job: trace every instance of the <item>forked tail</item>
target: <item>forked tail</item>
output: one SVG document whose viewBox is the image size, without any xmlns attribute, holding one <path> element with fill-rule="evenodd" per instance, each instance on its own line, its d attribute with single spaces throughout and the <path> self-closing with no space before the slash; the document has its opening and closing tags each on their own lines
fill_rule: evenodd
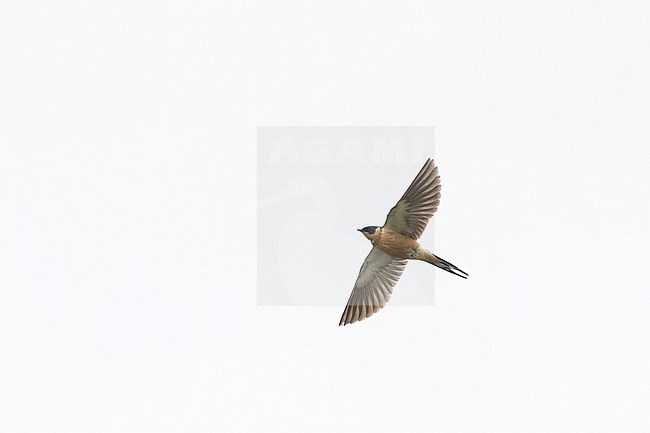
<svg viewBox="0 0 650 433">
<path fill-rule="evenodd" d="M 457 267 L 451 263 L 435 255 L 423 248 L 419 248 L 418 252 L 415 258 L 424 261 L 462 278 L 468 279 L 468 274 Z"/>
</svg>

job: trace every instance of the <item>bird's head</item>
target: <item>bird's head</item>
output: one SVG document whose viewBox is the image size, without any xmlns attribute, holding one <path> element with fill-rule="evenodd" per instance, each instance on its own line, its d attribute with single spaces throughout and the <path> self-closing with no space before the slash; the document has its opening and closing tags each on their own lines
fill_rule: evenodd
<svg viewBox="0 0 650 433">
<path fill-rule="evenodd" d="M 372 241 L 378 233 L 379 227 L 375 226 L 368 226 L 361 229 L 358 229 L 366 238 Z"/>
</svg>

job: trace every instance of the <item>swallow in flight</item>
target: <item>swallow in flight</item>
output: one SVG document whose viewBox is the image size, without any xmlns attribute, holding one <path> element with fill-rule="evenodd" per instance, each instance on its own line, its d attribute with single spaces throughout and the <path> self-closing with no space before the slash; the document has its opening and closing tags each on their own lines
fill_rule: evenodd
<svg viewBox="0 0 650 433">
<path fill-rule="evenodd" d="M 440 202 L 440 178 L 434 160 L 428 159 L 416 177 L 396 205 L 391 209 L 383 226 L 369 226 L 358 230 L 372 243 L 373 247 L 362 265 L 350 297 L 338 325 L 351 324 L 369 317 L 381 309 L 388 301 L 396 284 L 409 260 L 419 260 L 424 261 L 462 278 L 467 278 L 468 274 L 452 264 L 428 251 L 417 242 L 430 219 L 436 211 Z"/>
</svg>

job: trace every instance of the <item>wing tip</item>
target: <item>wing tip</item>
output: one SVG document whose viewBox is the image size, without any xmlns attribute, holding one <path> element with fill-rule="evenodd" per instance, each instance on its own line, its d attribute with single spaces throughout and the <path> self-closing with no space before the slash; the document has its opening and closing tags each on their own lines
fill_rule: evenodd
<svg viewBox="0 0 650 433">
<path fill-rule="evenodd" d="M 339 326 L 345 326 L 349 324 L 353 324 L 361 321 L 372 316 L 375 312 L 372 310 L 368 310 L 365 314 L 367 315 L 358 315 L 358 317 L 355 313 L 350 319 L 346 317 L 348 313 L 349 308 L 346 308 L 343 313 L 343 315 L 340 320 L 339 322 Z"/>
</svg>

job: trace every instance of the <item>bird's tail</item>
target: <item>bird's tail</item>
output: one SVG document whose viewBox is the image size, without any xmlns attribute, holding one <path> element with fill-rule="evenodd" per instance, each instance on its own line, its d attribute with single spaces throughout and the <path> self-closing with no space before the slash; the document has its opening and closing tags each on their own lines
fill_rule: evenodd
<svg viewBox="0 0 650 433">
<path fill-rule="evenodd" d="M 451 263 L 433 254 L 427 250 L 423 248 L 419 248 L 416 258 L 431 264 L 453 274 L 466 279 L 469 275 Z"/>
</svg>

